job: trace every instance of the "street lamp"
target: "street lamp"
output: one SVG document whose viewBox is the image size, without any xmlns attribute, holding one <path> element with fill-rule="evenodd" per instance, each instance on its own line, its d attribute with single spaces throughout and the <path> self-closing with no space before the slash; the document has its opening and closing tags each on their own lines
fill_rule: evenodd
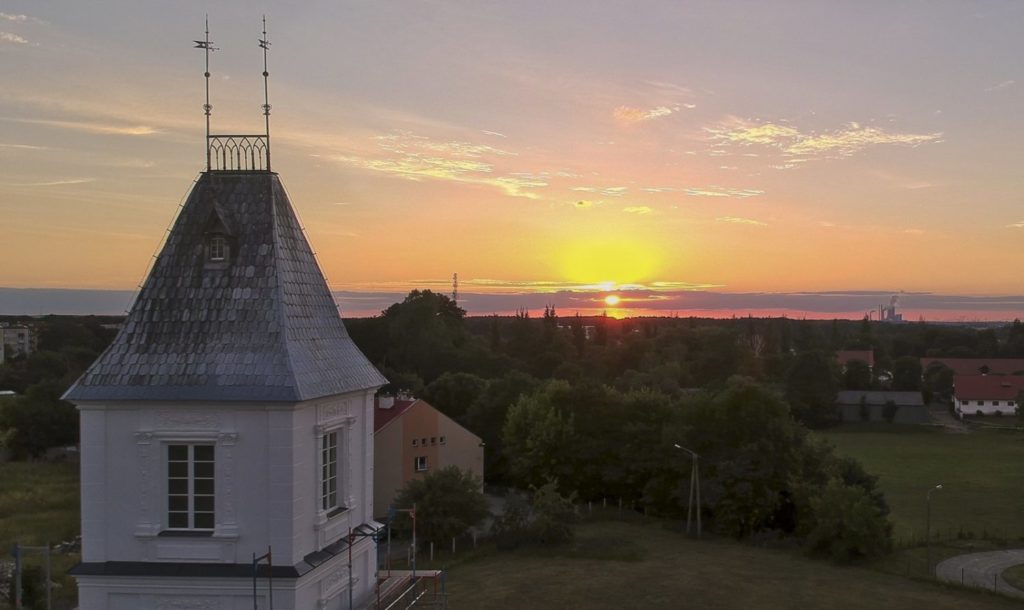
<svg viewBox="0 0 1024 610">
<path fill-rule="evenodd" d="M 939 484 L 934 487 L 929 489 L 926 495 L 926 540 L 927 570 L 930 576 L 932 576 L 930 540 L 930 510 L 931 496 L 934 491 L 943 489 L 943 484 Z"/>
<path fill-rule="evenodd" d="M 687 533 L 689 534 L 691 530 L 691 523 L 694 506 L 696 506 L 697 528 L 697 538 L 701 537 L 702 528 L 701 517 L 701 512 L 699 462 L 699 455 L 694 451 L 675 443 L 674 447 L 690 454 L 692 460 L 687 518 Z"/>
</svg>

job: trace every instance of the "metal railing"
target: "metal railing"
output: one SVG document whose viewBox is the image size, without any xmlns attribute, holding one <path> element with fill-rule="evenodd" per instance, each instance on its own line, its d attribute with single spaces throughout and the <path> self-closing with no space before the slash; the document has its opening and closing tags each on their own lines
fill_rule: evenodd
<svg viewBox="0 0 1024 610">
<path fill-rule="evenodd" d="M 207 171 L 270 171 L 269 138 L 264 134 L 259 135 L 209 135 L 207 139 Z"/>
</svg>

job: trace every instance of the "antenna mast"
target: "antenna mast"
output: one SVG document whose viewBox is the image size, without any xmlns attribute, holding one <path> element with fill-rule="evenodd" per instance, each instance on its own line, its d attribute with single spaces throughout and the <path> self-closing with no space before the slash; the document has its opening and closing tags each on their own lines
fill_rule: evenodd
<svg viewBox="0 0 1024 610">
<path fill-rule="evenodd" d="M 266 18 L 264 14 L 263 19 L 263 37 L 259 41 L 259 46 L 263 49 L 264 69 L 263 71 L 265 99 L 262 107 L 265 115 L 265 133 L 267 148 L 267 171 L 271 171 L 270 158 L 270 142 L 269 119 L 271 108 L 269 101 L 268 78 L 269 76 L 267 58 L 269 49 L 271 45 L 267 37 L 266 24 Z"/>
<path fill-rule="evenodd" d="M 206 122 L 206 141 L 203 143 L 206 149 L 207 165 L 207 171 L 211 171 L 211 157 L 209 145 L 210 131 L 210 126 L 212 106 L 210 103 L 210 69 L 209 65 L 210 53 L 218 49 L 213 46 L 209 38 L 208 16 L 207 14 L 205 24 L 205 36 L 204 40 L 194 40 L 195 48 L 203 49 L 205 52 L 205 103 L 203 106 Z"/>
</svg>

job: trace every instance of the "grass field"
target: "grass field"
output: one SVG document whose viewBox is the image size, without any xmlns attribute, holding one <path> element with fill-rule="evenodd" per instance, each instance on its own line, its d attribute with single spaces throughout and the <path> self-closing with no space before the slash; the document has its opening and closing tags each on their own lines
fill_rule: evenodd
<svg viewBox="0 0 1024 610">
<path fill-rule="evenodd" d="M 1010 568 L 1006 570 L 1002 573 L 1003 578 L 1011 585 L 1019 589 L 1024 590 L 1024 563 Z"/>
<path fill-rule="evenodd" d="M 980 592 L 972 592 L 859 567 L 843 567 L 807 559 L 788 552 L 759 549 L 728 541 L 694 541 L 652 522 L 647 524 L 611 522 L 581 524 L 575 549 L 561 552 L 485 551 L 448 569 L 447 586 L 451 607 L 483 609 L 528 608 L 540 610 L 560 608 L 752 608 L 911 609 L 1020 608 L 1015 602 Z"/>
<path fill-rule="evenodd" d="M 42 546 L 49 542 L 53 544 L 74 539 L 79 533 L 79 484 L 78 465 L 74 463 L 43 463 L 10 462 L 0 464 L 0 550 L 5 561 L 10 560 L 10 552 L 15 542 L 28 546 Z M 67 570 L 79 561 L 77 555 L 55 555 L 52 564 L 53 581 L 60 586 L 55 592 L 55 608 L 68 607 L 67 602 L 75 598 L 77 593 L 73 579 L 66 575 Z M 26 554 L 26 562 L 41 565 L 41 557 L 36 554 Z"/>
<path fill-rule="evenodd" d="M 929 489 L 941 483 L 944 489 L 933 491 L 931 506 L 931 533 L 945 539 L 956 538 L 961 531 L 970 537 L 1007 539 L 1018 546 L 1024 544 L 1024 433 L 995 430 L 976 430 L 966 434 L 949 433 L 937 428 L 888 425 L 849 425 L 826 431 L 821 434 L 836 445 L 838 453 L 857 458 L 869 472 L 876 475 L 892 510 L 891 516 L 897 540 L 923 539 L 926 521 L 926 495 Z"/>
</svg>

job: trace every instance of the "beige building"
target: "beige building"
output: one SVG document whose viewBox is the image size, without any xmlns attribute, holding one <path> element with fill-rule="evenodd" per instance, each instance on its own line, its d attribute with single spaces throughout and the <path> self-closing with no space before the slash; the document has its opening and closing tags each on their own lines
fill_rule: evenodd
<svg viewBox="0 0 1024 610">
<path fill-rule="evenodd" d="M 27 355 L 33 352 L 36 346 L 36 337 L 31 328 L 24 325 L 9 325 L 5 323 L 0 323 L 0 363 L 4 362 L 7 358 L 12 358 L 21 355 Z"/>
<path fill-rule="evenodd" d="M 374 429 L 374 515 L 385 515 L 399 490 L 411 479 L 448 466 L 455 466 L 471 472 L 482 480 L 484 473 L 484 444 L 479 438 L 423 400 L 388 397 L 379 397 L 375 406 Z"/>
</svg>

